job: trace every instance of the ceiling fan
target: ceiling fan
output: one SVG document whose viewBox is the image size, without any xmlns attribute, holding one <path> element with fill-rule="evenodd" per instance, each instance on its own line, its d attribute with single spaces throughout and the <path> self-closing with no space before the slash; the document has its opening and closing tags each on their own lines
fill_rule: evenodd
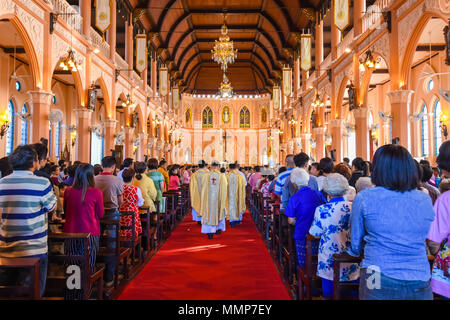
<svg viewBox="0 0 450 320">
<path fill-rule="evenodd" d="M 15 66 L 16 58 L 16 40 L 17 34 L 15 34 L 14 46 L 13 63 L 13 74 L 9 77 L 12 79 L 17 80 L 21 78 L 31 77 L 31 75 L 17 75 L 16 72 L 16 64 Z"/>
<path fill-rule="evenodd" d="M 392 119 L 393 117 L 390 115 L 380 110 L 378 113 L 379 113 L 379 115 L 380 119 L 384 122 L 388 122 L 387 121 Z"/>
<path fill-rule="evenodd" d="M 430 72 L 424 71 L 421 73 L 426 74 L 418 79 L 419 80 L 421 80 L 425 78 L 431 78 L 435 76 L 441 75 L 450 74 L 450 72 Z M 429 47 L 429 60 L 428 58 L 430 69 L 432 69 L 431 61 L 432 57 L 432 49 L 431 30 L 429 33 L 430 38 Z"/>
</svg>

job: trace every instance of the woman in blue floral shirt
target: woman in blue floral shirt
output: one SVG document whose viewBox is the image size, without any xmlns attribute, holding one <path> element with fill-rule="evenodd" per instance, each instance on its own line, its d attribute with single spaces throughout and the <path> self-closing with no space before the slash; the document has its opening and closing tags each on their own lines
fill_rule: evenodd
<svg viewBox="0 0 450 320">
<path fill-rule="evenodd" d="M 329 174 L 324 182 L 323 189 L 330 199 L 328 203 L 320 206 L 316 209 L 313 223 L 309 231 L 310 234 L 317 237 L 321 237 L 319 248 L 317 275 L 322 278 L 322 288 L 324 298 L 330 298 L 333 294 L 333 254 L 340 254 L 345 252 L 350 245 L 350 225 L 351 203 L 345 200 L 344 196 L 349 188 L 348 180 L 343 176 L 337 173 Z M 359 268 L 358 264 L 343 264 L 341 271 L 340 281 L 357 281 L 359 277 Z"/>
</svg>

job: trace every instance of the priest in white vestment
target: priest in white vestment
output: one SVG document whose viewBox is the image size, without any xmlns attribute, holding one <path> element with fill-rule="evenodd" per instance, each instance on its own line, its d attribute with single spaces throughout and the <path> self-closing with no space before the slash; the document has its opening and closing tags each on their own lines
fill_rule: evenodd
<svg viewBox="0 0 450 320">
<path fill-rule="evenodd" d="M 244 178 L 237 169 L 237 163 L 233 163 L 229 165 L 230 172 L 227 176 L 228 188 L 228 215 L 231 227 L 241 223 L 243 214 L 246 208 L 245 198 L 246 194 L 245 184 L 245 180 Z"/>
<path fill-rule="evenodd" d="M 201 223 L 201 215 L 199 215 L 201 204 L 202 180 L 204 175 L 210 171 L 206 167 L 207 163 L 203 160 L 201 160 L 198 165 L 200 169 L 191 175 L 190 182 L 190 195 L 191 199 L 192 215 L 193 221 L 197 221 L 200 226 Z"/>
</svg>

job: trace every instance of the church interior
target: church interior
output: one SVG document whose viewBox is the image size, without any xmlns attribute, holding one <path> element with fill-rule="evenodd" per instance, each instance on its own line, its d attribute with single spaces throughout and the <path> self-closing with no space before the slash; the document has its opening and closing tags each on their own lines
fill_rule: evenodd
<svg viewBox="0 0 450 320">
<path fill-rule="evenodd" d="M 174 166 L 180 177 L 177 190 L 159 189 L 165 206 L 139 207 L 142 232 L 103 247 L 101 234 L 97 257 L 116 264 L 112 286 L 105 286 L 104 269 L 89 267 L 87 251 L 57 256 L 58 246 L 69 247 L 63 220 L 48 221 L 48 267 L 45 294 L 39 291 L 39 263 L 3 255 L 3 247 L 14 241 L 5 234 L 19 232 L 11 226 L 0 232 L 0 294 L 18 291 L 22 298 L 41 299 L 70 299 L 75 297 L 62 284 L 57 268 L 50 268 L 67 257 L 81 262 L 82 288 L 76 299 L 259 300 L 321 299 L 314 289 L 320 279 L 311 269 L 301 269 L 296 263 L 298 253 L 292 236 L 294 226 L 282 221 L 279 203 L 271 203 L 251 182 L 251 172 L 268 177 L 287 164 L 290 155 L 307 154 L 310 165 L 329 157 L 335 165 L 358 157 L 370 162 L 380 147 L 391 144 L 404 147 L 416 161 L 426 161 L 433 168 L 439 167 L 439 147 L 447 141 L 450 110 L 450 2 L 445 0 L 0 0 L 0 158 L 11 158 L 20 147 L 41 142 L 47 146 L 47 162 L 67 164 L 67 170 L 75 163 L 105 166 L 103 159 L 109 155 L 116 159 L 116 171 L 128 169 L 127 162 L 148 164 L 147 172 L 152 171 L 149 158 Z M 229 228 L 208 242 L 191 216 L 196 209 L 191 184 L 182 181 L 182 174 L 203 163 L 209 168 L 208 177 L 214 175 L 215 165 L 226 168 L 229 183 L 235 163 L 245 179 L 245 207 L 241 225 Z M 1 286 L 1 270 L 23 268 L 33 275 L 28 286 Z M 9 199 L 1 184 L 0 178 L 0 214 L 7 220 Z M 212 261 L 220 265 L 220 269 L 205 273 L 201 268 Z M 76 241 L 92 248 L 92 238 L 79 236 Z M 333 299 L 340 299 L 338 279 L 334 284 Z M 333 264 L 356 262 L 344 259 Z"/>
</svg>

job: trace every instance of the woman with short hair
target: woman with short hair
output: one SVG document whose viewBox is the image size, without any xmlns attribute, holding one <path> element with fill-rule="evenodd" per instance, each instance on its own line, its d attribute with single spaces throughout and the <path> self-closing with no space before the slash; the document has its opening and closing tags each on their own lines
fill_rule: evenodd
<svg viewBox="0 0 450 320">
<path fill-rule="evenodd" d="M 341 175 L 336 173 L 332 173 L 327 176 L 324 182 L 323 188 L 329 199 L 328 203 L 319 206 L 315 211 L 314 220 L 309 231 L 310 234 L 317 237 L 321 237 L 318 258 L 317 275 L 322 278 L 322 288 L 324 299 L 330 299 L 333 294 L 333 280 L 334 276 L 332 254 L 343 254 L 350 244 L 350 226 L 351 202 L 345 200 L 344 195 L 348 192 L 349 186 L 347 179 Z M 340 281 L 356 281 L 359 277 L 359 268 L 358 264 L 343 264 L 340 274 Z"/>
<path fill-rule="evenodd" d="M 429 300 L 433 299 L 430 283 L 430 266 L 427 258 L 425 240 L 435 215 L 430 197 L 419 189 L 418 172 L 415 162 L 408 150 L 401 146 L 390 144 L 380 147 L 375 153 L 373 159 L 373 169 L 371 180 L 375 187 L 364 190 L 358 193 L 353 202 L 353 209 L 351 217 L 351 248 L 348 253 L 354 256 L 363 255 L 359 296 L 361 300 L 380 300 L 400 299 Z M 378 280 L 379 286 L 367 286 L 375 276 Z"/>
<path fill-rule="evenodd" d="M 137 187 L 141 190 L 144 201 L 144 206 L 149 207 L 150 212 L 156 212 L 156 208 L 154 202 L 157 197 L 157 191 L 154 183 L 152 179 L 148 177 L 145 173 L 146 173 L 147 165 L 143 162 L 136 162 L 134 165 L 136 174 L 132 181 L 132 184 Z"/>
<path fill-rule="evenodd" d="M 158 171 L 159 165 L 158 160 L 154 158 L 152 158 L 148 160 L 147 164 L 148 170 L 146 174 L 147 176 L 153 180 L 157 193 L 156 201 L 159 201 L 160 205 L 160 212 L 163 212 L 164 205 L 162 200 L 163 200 L 162 194 L 165 187 L 165 179 L 162 173 Z"/>
</svg>

